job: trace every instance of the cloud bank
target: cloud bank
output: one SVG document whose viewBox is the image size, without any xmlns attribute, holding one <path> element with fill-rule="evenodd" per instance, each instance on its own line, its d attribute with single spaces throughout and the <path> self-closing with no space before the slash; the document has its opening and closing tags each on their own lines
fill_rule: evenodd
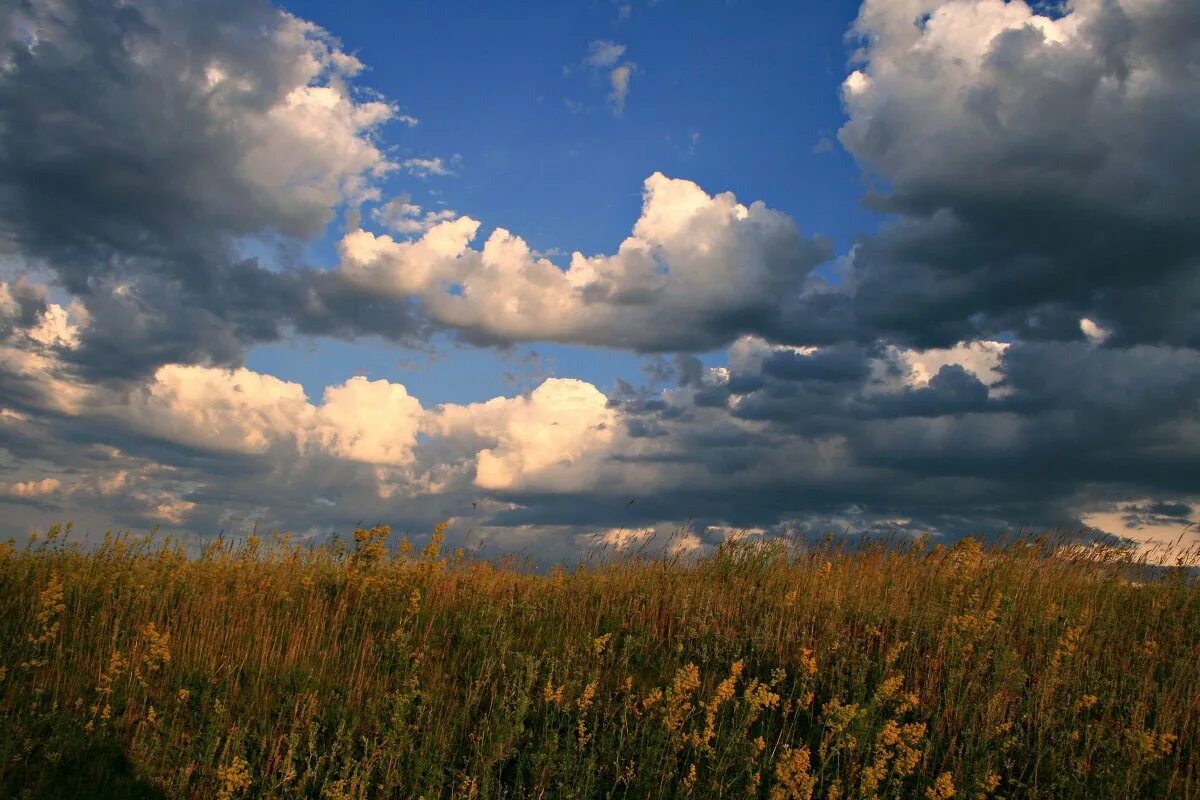
<svg viewBox="0 0 1200 800">
<path fill-rule="evenodd" d="M 692 514 L 686 547 L 703 548 L 748 528 L 766 536 L 790 527 L 968 534 L 1013 527 L 1092 523 L 1132 537 L 1194 522 L 1200 502 L 1200 196 L 1200 12 L 1186 0 L 1081 0 L 1053 14 L 1001 0 L 866 0 L 851 33 L 860 46 L 841 91 L 847 119 L 837 136 L 874 185 L 866 200 L 887 218 L 842 255 L 780 211 L 656 171 L 644 181 L 642 211 L 613 253 L 573 253 L 564 267 L 534 253 L 519 234 L 379 192 L 387 174 L 437 175 L 449 169 L 439 158 L 394 161 L 384 143 L 391 122 L 408 129 L 415 119 L 356 83 L 362 65 L 322 29 L 261 2 L 29 2 L 0 10 L 0 507 L 15 526 L 74 515 L 85 526 L 167 524 L 207 533 L 255 522 L 314 533 L 342 530 L 361 517 L 426 528 L 438 519 L 549 558 L 567 554 L 594 534 L 623 547 Z M 650 381 L 603 388 L 570 377 L 549 379 L 528 393 L 467 404 L 425 405 L 401 384 L 354 378 L 310 399 L 299 385 L 244 368 L 246 349 L 299 334 L 422 344 L 439 331 L 476 347 L 547 341 L 648 353 Z M 595 41 L 585 64 L 606 71 L 623 107 L 631 68 L 622 45 Z M 346 223 L 332 269 L 303 264 L 294 254 L 342 215 Z M 706 366 L 692 354 L 726 348 L 721 367 Z"/>
</svg>

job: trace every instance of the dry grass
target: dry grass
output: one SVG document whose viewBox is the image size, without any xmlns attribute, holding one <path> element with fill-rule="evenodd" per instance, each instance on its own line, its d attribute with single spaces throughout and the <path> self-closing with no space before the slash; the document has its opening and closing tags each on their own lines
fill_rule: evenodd
<svg viewBox="0 0 1200 800">
<path fill-rule="evenodd" d="M 439 537 L 420 555 L 390 545 L 387 528 L 359 531 L 347 546 L 301 547 L 281 536 L 213 547 L 193 558 L 177 545 L 124 536 L 88 550 L 65 544 L 58 531 L 30 548 L 0 547 L 0 792 L 7 797 L 609 798 L 614 797 L 890 798 L 1200 797 L 1200 596 L 1188 553 L 1171 569 L 1139 569 L 1126 551 L 1035 541 L 988 549 L 971 540 L 952 547 L 734 545 L 703 559 L 597 559 L 574 570 L 541 574 L 438 552 Z"/>
</svg>

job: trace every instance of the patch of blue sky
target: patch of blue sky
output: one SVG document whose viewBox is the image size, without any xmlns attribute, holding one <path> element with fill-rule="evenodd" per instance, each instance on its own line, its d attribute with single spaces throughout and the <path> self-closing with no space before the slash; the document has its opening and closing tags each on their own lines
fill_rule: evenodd
<svg viewBox="0 0 1200 800">
<path fill-rule="evenodd" d="M 588 381 L 604 391 L 612 390 L 618 379 L 641 382 L 644 356 L 589 347 L 554 344 L 517 345 L 502 349 L 476 347 L 454 343 L 449 337 L 436 337 L 425 352 L 410 350 L 377 340 L 367 339 L 349 342 L 343 340 L 296 337 L 285 341 L 254 348 L 247 357 L 247 368 L 302 385 L 311 402 L 319 402 L 325 388 L 358 376 L 402 384 L 427 407 L 443 403 L 469 403 L 528 391 L 549 377 L 569 377 Z"/>
<path fill-rule="evenodd" d="M 510 3 L 438 2 L 375 3 L 364 0 L 295 0 L 286 7 L 337 35 L 368 66 L 356 82 L 383 95 L 418 124 L 397 120 L 380 131 L 381 142 L 393 160 L 441 159 L 446 174 L 419 174 L 399 168 L 383 181 L 381 202 L 405 194 L 428 212 L 448 208 L 482 221 L 476 247 L 497 227 L 506 228 L 564 267 L 571 253 L 614 253 L 639 217 L 642 181 L 655 171 L 694 181 L 710 193 L 732 190 L 743 204 L 759 200 L 792 216 L 804 233 L 825 235 L 845 254 L 856 236 L 874 229 L 880 218 L 862 205 L 863 182 L 853 161 L 835 142 L 843 116 L 837 88 L 848 71 L 849 48 L 843 36 L 858 10 L 855 0 L 820 3 L 663 0 L 659 2 Z M 313 340 L 258 348 L 249 355 L 251 366 L 303 383 L 310 395 L 363 369 L 371 376 L 399 380 L 426 403 L 473 400 L 511 393 L 512 360 L 534 350 L 553 360 L 555 374 L 609 386 L 616 377 L 639 380 L 641 357 L 612 351 L 547 344 L 523 345 L 506 352 L 455 345 L 443 337 L 433 343 L 438 356 L 415 371 L 400 367 L 423 357 L 386 342 Z M 601 39 L 625 46 L 616 63 L 634 65 L 624 112 L 615 117 L 607 99 L 612 87 L 607 69 L 584 64 L 590 43 Z M 332 268 L 343 224 L 340 219 L 297 256 L 310 266 Z M 367 206 L 363 226 L 382 232 Z M 707 354 L 705 363 L 722 363 L 721 354 Z"/>
</svg>

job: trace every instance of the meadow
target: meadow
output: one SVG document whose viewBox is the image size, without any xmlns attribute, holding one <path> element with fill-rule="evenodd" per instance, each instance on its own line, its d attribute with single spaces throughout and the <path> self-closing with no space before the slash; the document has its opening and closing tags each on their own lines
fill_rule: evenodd
<svg viewBox="0 0 1200 800">
<path fill-rule="evenodd" d="M 995 544 L 845 540 L 728 544 L 698 559 L 644 553 L 599 554 L 569 569 L 534 570 L 520 560 L 442 551 L 442 529 L 419 551 L 381 525 L 317 547 L 280 534 L 209 544 L 201 553 L 153 536 L 110 535 L 101 546 L 79 546 L 59 527 L 29 544 L 0 544 L 0 793 L 3 797 L 322 798 L 845 798 L 1200 797 L 1200 587 L 1194 578 L 1195 552 L 1159 553 L 1160 568 L 1127 549 L 1042 536 Z"/>
</svg>

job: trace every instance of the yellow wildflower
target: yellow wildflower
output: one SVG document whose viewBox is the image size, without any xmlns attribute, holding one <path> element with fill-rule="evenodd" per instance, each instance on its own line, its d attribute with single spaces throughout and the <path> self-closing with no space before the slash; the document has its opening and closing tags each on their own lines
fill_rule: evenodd
<svg viewBox="0 0 1200 800">
<path fill-rule="evenodd" d="M 947 772 L 943 772 L 936 779 L 933 785 L 926 790 L 925 797 L 929 800 L 949 800 L 955 796 L 956 792 L 951 773 Z"/>
</svg>

